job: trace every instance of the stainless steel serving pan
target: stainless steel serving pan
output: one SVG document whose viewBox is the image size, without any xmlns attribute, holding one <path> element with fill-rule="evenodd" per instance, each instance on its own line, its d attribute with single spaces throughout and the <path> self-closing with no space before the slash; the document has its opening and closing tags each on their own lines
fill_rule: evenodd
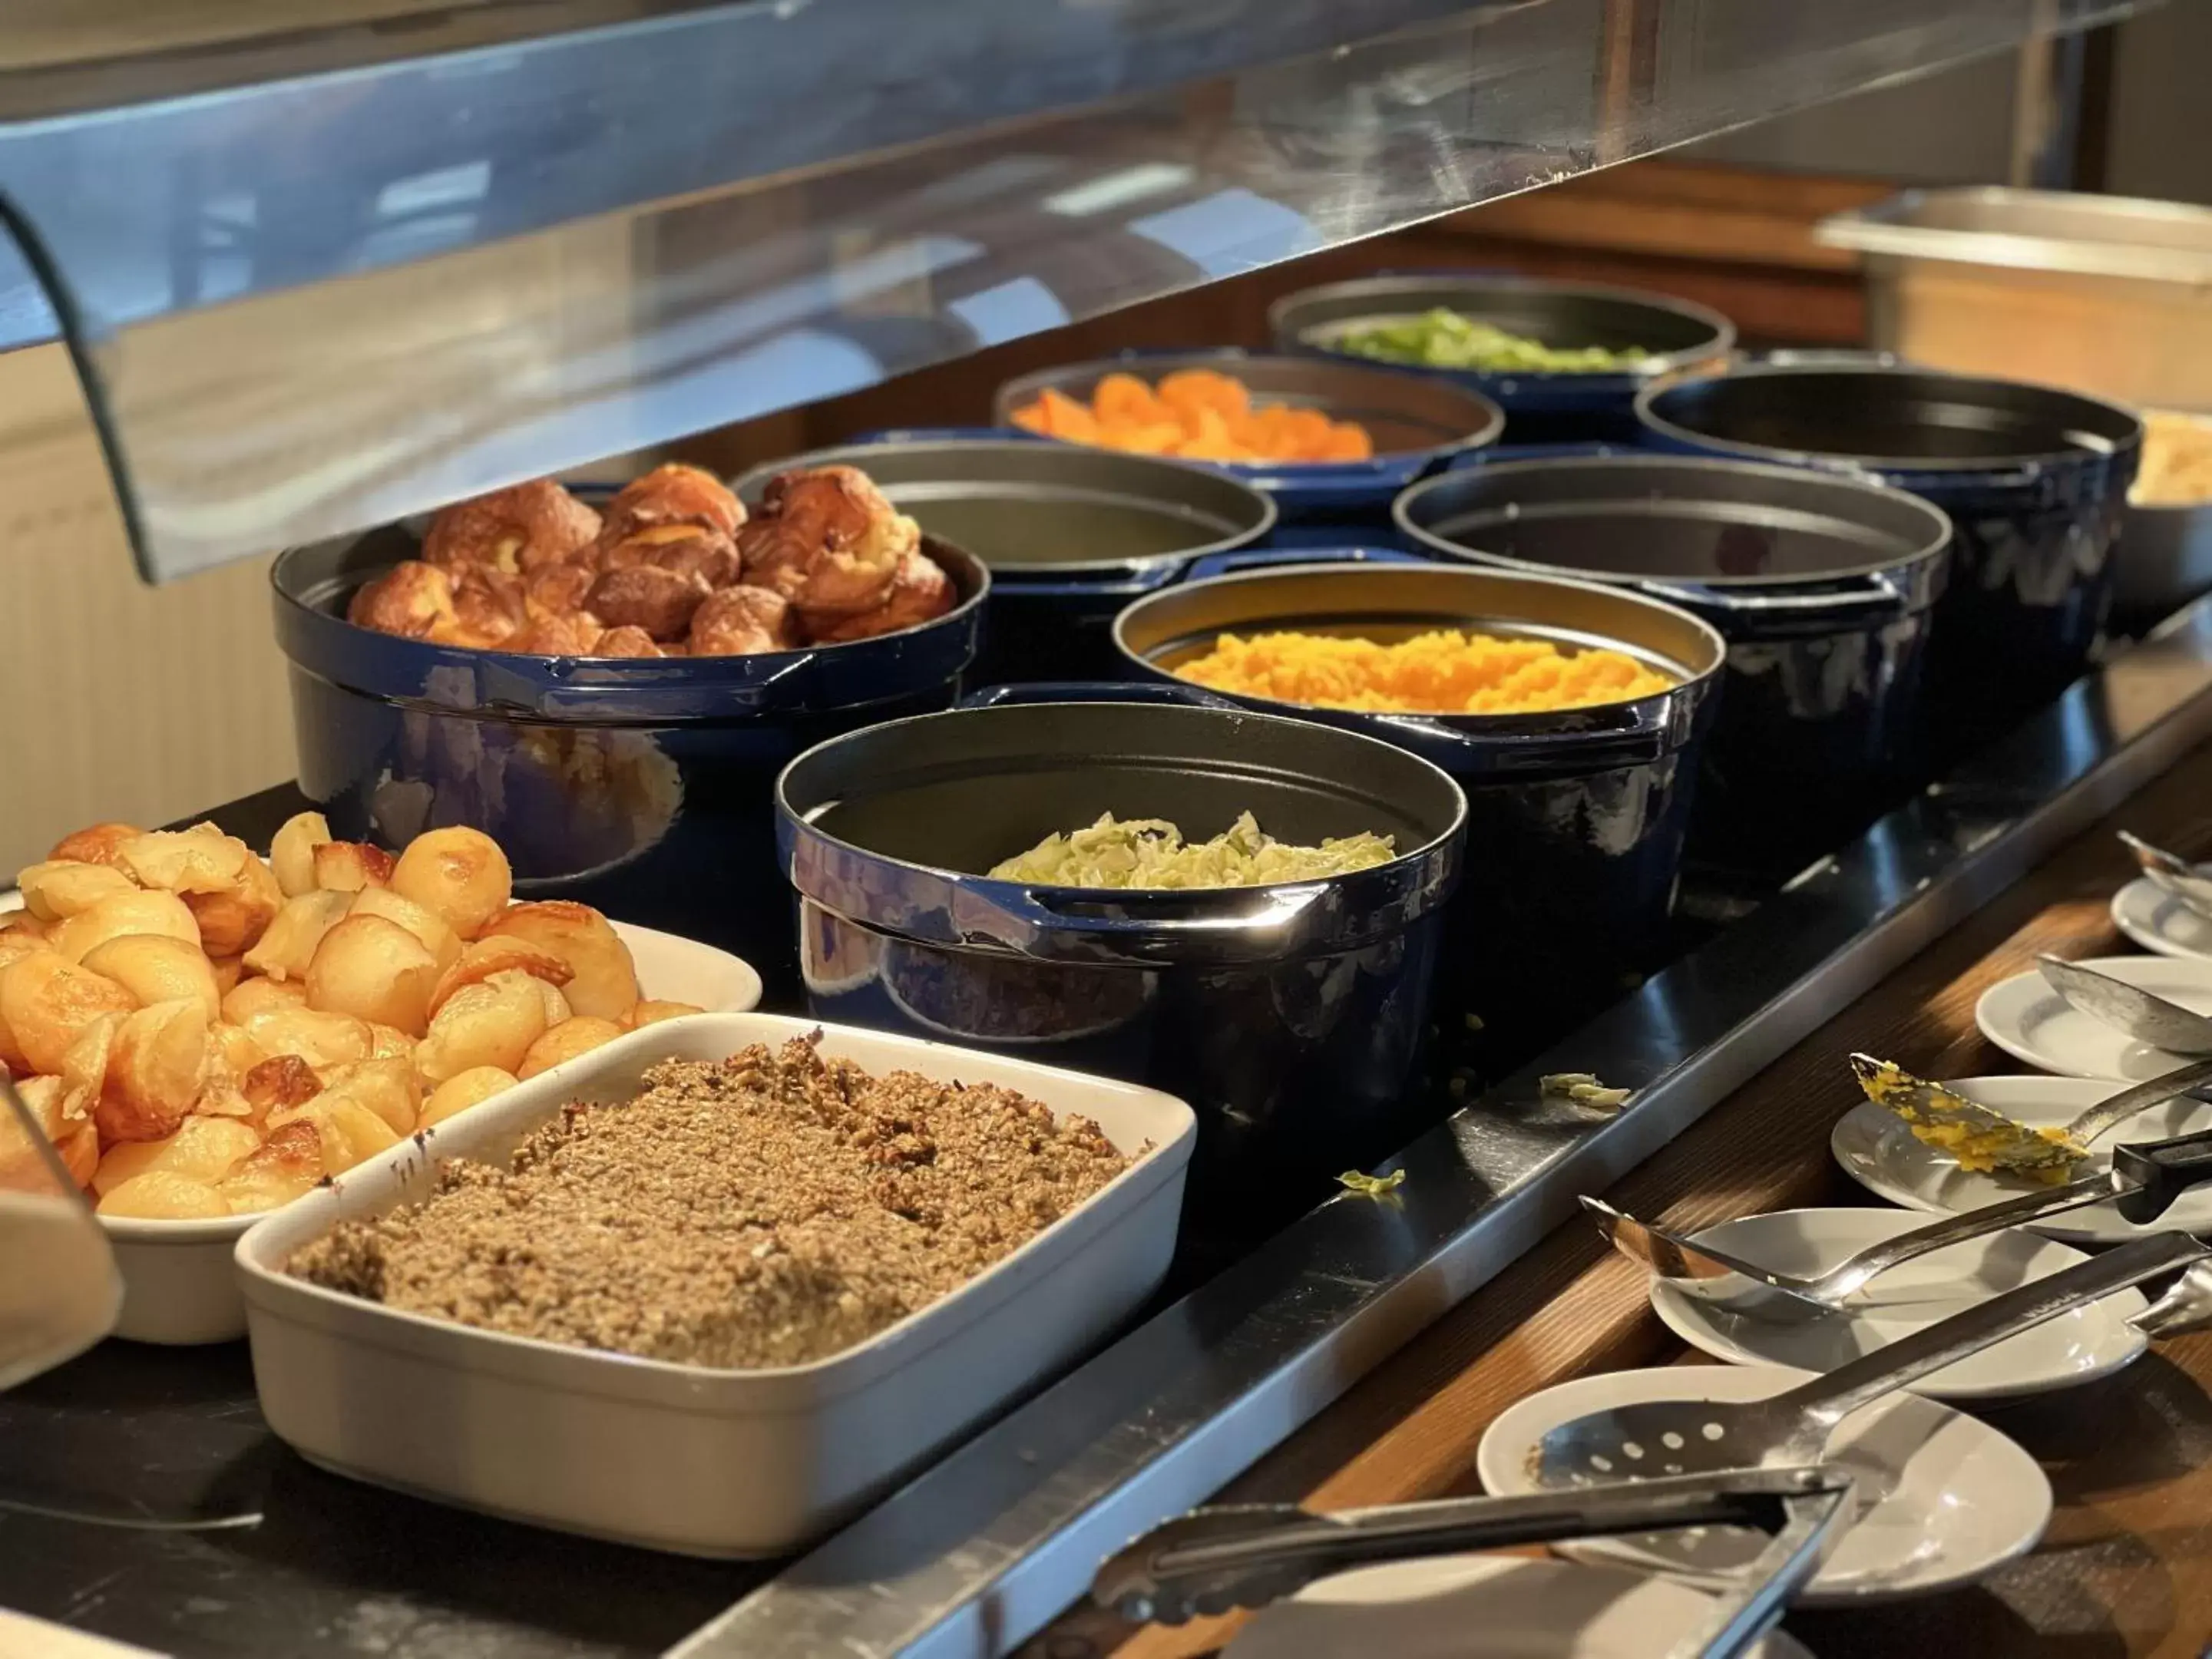
<svg viewBox="0 0 2212 1659">
<path fill-rule="evenodd" d="M 1831 216 L 1815 228 L 1816 240 L 1863 254 L 1868 277 L 1870 344 L 1927 366 L 2062 385 L 2135 404 L 2185 409 L 2212 409 L 2212 209 L 2154 200 L 1981 187 L 1905 192 L 1875 205 Z"/>
</svg>

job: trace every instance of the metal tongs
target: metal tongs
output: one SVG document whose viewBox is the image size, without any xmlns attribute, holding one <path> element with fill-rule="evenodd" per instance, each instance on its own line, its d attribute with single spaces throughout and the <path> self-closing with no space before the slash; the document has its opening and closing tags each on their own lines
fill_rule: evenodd
<svg viewBox="0 0 2212 1659">
<path fill-rule="evenodd" d="M 1580 1486 L 1566 1491 L 1408 1504 L 1333 1514 L 1314 1514 L 1291 1505 L 1225 1506 L 1200 1510 L 1156 1528 L 1109 1559 L 1093 1580 L 1092 1598 L 1136 1621 L 1181 1624 L 1191 1617 L 1267 1605 L 1323 1577 L 1364 1565 L 1583 1538 L 1714 1525 L 1750 1525 L 1772 1534 L 1765 1551 L 1712 1605 L 1699 1626 L 1676 1643 L 1664 1659 L 1735 1659 L 1778 1621 L 1792 1597 L 1817 1571 L 1854 1516 L 1851 1476 L 1837 1466 L 1732 1471 Z"/>
</svg>

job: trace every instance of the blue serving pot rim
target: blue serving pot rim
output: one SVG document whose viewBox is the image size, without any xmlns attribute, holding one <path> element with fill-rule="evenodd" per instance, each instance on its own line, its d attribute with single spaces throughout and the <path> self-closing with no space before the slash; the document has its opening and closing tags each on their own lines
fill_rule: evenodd
<svg viewBox="0 0 2212 1659">
<path fill-rule="evenodd" d="M 1766 638 L 1878 625 L 1932 608 L 1948 586 L 1955 539 L 1953 521 L 1939 505 L 1872 475 L 1796 467 L 1717 456 L 1647 452 L 1611 453 L 1486 464 L 1481 470 L 1450 472 L 1412 484 L 1392 502 L 1393 522 L 1413 544 L 1439 555 L 1488 568 L 1626 588 L 1698 615 L 1729 637 Z M 1796 489 L 1809 488 L 1880 503 L 1886 514 L 1920 525 L 1917 541 L 1865 563 L 1813 573 L 1740 576 L 1721 574 L 1678 577 L 1587 569 L 1526 559 L 1445 536 L 1417 518 L 1423 501 L 1471 480 L 1587 472 L 1594 468 L 1629 473 L 1656 469 L 1686 477 L 1747 477 Z M 1512 517 L 1515 505 L 1507 501 L 1472 515 L 1498 521 Z M 1599 495 L 1591 503 L 1601 507 L 1630 498 Z M 1677 499 L 1693 505 L 1698 497 L 1687 492 Z"/>
<path fill-rule="evenodd" d="M 2127 461 L 2140 452 L 2145 429 L 2140 416 L 2123 405 L 2075 390 L 2033 380 L 1962 373 L 1900 362 L 1818 362 L 1801 363 L 1736 363 L 1711 374 L 1686 374 L 1651 382 L 1637 395 L 1633 409 L 1639 426 L 1650 437 L 1680 451 L 1880 478 L 1914 492 L 1916 480 L 1923 489 L 1981 484 L 2027 486 L 2046 476 Z M 1761 444 L 1708 435 L 1666 418 L 1658 407 L 1670 395 L 1720 380 L 1772 379 L 1814 380 L 1838 376 L 1929 379 L 2026 392 L 2078 405 L 2126 424 L 2130 429 L 2120 439 L 2098 441 L 2102 448 L 2077 445 L 2014 456 L 1948 458 L 1858 455 Z"/>
<path fill-rule="evenodd" d="M 647 725 L 862 708 L 957 678 L 975 654 L 980 621 L 991 586 L 989 569 L 970 554 L 931 537 L 923 544 L 952 579 L 961 597 L 951 611 L 923 624 L 867 639 L 774 653 L 694 658 L 623 659 L 547 656 L 435 644 L 368 629 L 346 619 L 342 605 L 362 583 L 390 564 L 349 570 L 342 563 L 359 536 L 288 549 L 273 562 L 269 576 L 278 645 L 296 669 L 404 707 L 593 726 Z M 302 578 L 302 567 L 330 562 L 333 569 Z"/>
<path fill-rule="evenodd" d="M 1455 562 L 1419 564 L 1314 563 L 1234 573 L 1178 585 L 1133 602 L 1115 617 L 1112 638 L 1126 665 L 1143 678 L 1186 686 L 1243 710 L 1333 726 L 1403 746 L 1455 777 L 1503 781 L 1576 774 L 1644 763 L 1686 747 L 1710 723 L 1727 665 L 1727 640 L 1705 617 L 1618 585 Z M 1703 664 L 1686 663 L 1616 637 L 1592 641 L 1668 666 L 1680 677 L 1674 684 L 1637 699 L 1528 714 L 1418 714 L 1344 709 L 1196 686 L 1158 663 L 1130 642 L 1130 625 L 1152 610 L 1168 608 L 1203 591 L 1259 592 L 1289 580 L 1326 572 L 1342 580 L 1407 583 L 1433 575 L 1478 583 L 1528 584 L 1661 614 L 1696 635 L 1705 653 Z M 1383 605 L 1377 613 L 1401 620 L 1411 613 Z M 1295 626 L 1296 614 L 1278 617 L 1273 626 Z M 1265 608 L 1246 626 L 1270 625 Z"/>
<path fill-rule="evenodd" d="M 928 731 L 950 722 L 1054 710 L 1142 709 L 1146 715 L 1224 721 L 1227 735 L 1255 720 L 1277 727 L 1306 723 L 1233 709 L 1085 701 L 1024 702 L 1019 710 L 969 707 L 905 717 L 826 739 L 787 763 L 773 786 L 780 863 L 799 896 L 888 938 L 1048 962 L 1148 968 L 1251 966 L 1356 950 L 1393 936 L 1446 904 L 1460 880 L 1469 809 L 1465 793 L 1444 768 L 1363 732 L 1340 730 L 1330 736 L 1393 751 L 1386 764 L 1408 763 L 1426 771 L 1453 803 L 1452 822 L 1426 842 L 1366 869 L 1313 881 L 1214 889 L 1118 890 L 1018 882 L 927 865 L 865 848 L 829 832 L 792 803 L 793 776 L 836 747 L 869 741 L 926 742 Z M 880 892 L 885 877 L 905 903 L 896 921 L 851 902 L 854 891 Z"/>
<path fill-rule="evenodd" d="M 1258 522 L 1249 529 L 1165 553 L 1114 560 L 1035 562 L 1012 560 L 982 561 L 1003 586 L 1066 581 L 1088 577 L 1104 582 L 1119 577 L 1133 581 L 1164 580 L 1194 558 L 1241 548 L 1265 539 L 1275 529 L 1280 513 L 1272 495 L 1249 480 L 1226 469 L 1171 458 L 1063 444 L 1018 428 L 890 428 L 845 444 L 826 446 L 747 469 L 726 481 L 742 498 L 746 487 L 790 467 L 845 463 L 865 467 L 867 452 L 884 448 L 940 447 L 953 453 L 967 450 L 994 454 L 1044 448 L 1049 453 L 1073 450 L 1131 465 L 1132 471 L 1159 467 L 1205 474 L 1247 492 L 1259 506 Z M 896 505 L 899 484 L 884 485 L 878 484 Z"/>
</svg>

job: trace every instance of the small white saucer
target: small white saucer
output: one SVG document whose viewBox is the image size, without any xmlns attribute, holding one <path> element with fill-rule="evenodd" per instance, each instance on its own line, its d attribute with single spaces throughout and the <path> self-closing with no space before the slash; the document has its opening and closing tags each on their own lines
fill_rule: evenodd
<svg viewBox="0 0 2212 1659">
<path fill-rule="evenodd" d="M 1925 1212 L 1962 1212 L 2034 1190 L 2029 1182 L 1965 1171 L 1949 1158 L 1919 1141 L 1897 1116 L 1868 1102 L 1845 1115 L 1832 1131 L 1831 1151 L 1842 1169 L 1864 1188 L 1891 1202 Z M 2111 1080 L 2033 1076 L 1974 1078 L 1952 1081 L 1946 1086 L 2033 1127 L 2059 1127 L 2124 1086 Z M 2154 1231 L 2179 1230 L 2212 1237 L 2212 1185 L 2179 1198 L 2159 1221 L 2142 1228 L 2124 1220 L 2109 1200 L 2027 1224 L 2025 1230 L 2074 1244 L 2103 1246 L 2121 1243 Z M 2186 1097 L 2152 1108 L 2102 1136 L 2092 1148 L 2099 1155 L 2076 1169 L 2086 1176 L 2108 1165 L 2111 1146 L 2212 1129 L 2212 1106 Z"/>
<path fill-rule="evenodd" d="M 1692 1629 L 1710 1603 L 1707 1595 L 1671 1580 L 1610 1568 L 1499 1555 L 1478 1555 L 1388 1564 L 1329 1577 L 1256 1614 L 1224 1650 L 1223 1659 L 1460 1659 L 1478 1653 L 1488 1659 L 1650 1659 Z M 1747 1659 L 1812 1659 L 1803 1646 L 1778 1631 L 1748 1650 Z"/>
<path fill-rule="evenodd" d="M 2146 1081 L 2187 1063 L 2187 1058 L 2149 1047 L 2073 1008 L 2036 972 L 2031 970 L 1992 986 L 1976 1004 L 1976 1022 L 1988 1040 L 2028 1065 L 2063 1076 Z M 2212 1015 L 2212 960 L 2154 956 L 2088 958 L 2081 964 L 2159 995 L 2195 1012 Z"/>
<path fill-rule="evenodd" d="M 1737 1314 L 1655 1278 L 1650 1288 L 1653 1307 L 1668 1326 L 1692 1346 L 1734 1364 L 1780 1364 L 1822 1373 L 2008 1289 L 2088 1259 L 2081 1249 L 2010 1229 L 1903 1263 L 1879 1277 L 1860 1294 L 1865 1308 L 1787 1322 Z M 1951 1401 L 1982 1401 L 2021 1397 L 2086 1382 L 2121 1369 L 2147 1351 L 2147 1340 L 2125 1322 L 2148 1305 L 2139 1291 L 2129 1291 L 2067 1314 L 1946 1368 L 1913 1386 L 1916 1392 Z M 1770 1270 L 1808 1278 L 1833 1267 L 1864 1248 L 1928 1224 L 1925 1214 L 1872 1207 L 1797 1210 L 1741 1218 L 1705 1230 L 1694 1237 Z"/>
<path fill-rule="evenodd" d="M 1966 1584 L 2035 1546 L 2049 1520 L 2052 1500 L 2048 1480 L 2027 1452 L 1987 1425 L 1921 1395 L 1900 1392 L 1845 1419 L 1829 1444 L 1829 1457 L 1858 1476 L 1861 1512 L 1798 1603 L 1808 1606 L 1858 1604 L 1904 1598 Z M 1536 1490 L 1528 1470 L 1536 1445 L 1554 1427 L 1598 1411 L 1654 1401 L 1744 1401 L 1768 1397 L 1809 1380 L 1812 1374 L 1780 1366 L 1680 1365 L 1593 1375 L 1555 1386 L 1522 1401 L 1495 1419 L 1478 1446 L 1477 1468 L 1486 1490 L 1501 1495 Z M 1709 1584 L 1753 1559 L 1761 1547 L 1760 1535 L 1741 1528 L 1714 1528 L 1557 1545 L 1554 1549 L 1577 1560 L 1626 1565 Z"/>
<path fill-rule="evenodd" d="M 2203 918 L 2154 885 L 2147 878 L 2137 878 L 2118 890 L 2111 902 L 2110 914 L 2116 927 L 2132 941 L 2148 951 L 2173 957 L 2212 958 L 2212 919 Z"/>
</svg>

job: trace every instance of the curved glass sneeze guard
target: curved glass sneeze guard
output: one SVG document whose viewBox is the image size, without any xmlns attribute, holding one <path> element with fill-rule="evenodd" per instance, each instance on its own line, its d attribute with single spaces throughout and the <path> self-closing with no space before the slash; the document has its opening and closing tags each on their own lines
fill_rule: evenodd
<svg viewBox="0 0 2212 1659">
<path fill-rule="evenodd" d="M 1877 82 L 2126 14 L 2127 0 L 1546 0 L 1479 8 L 1388 0 L 970 0 L 953 12 L 888 0 L 785 0 L 0 129 L 0 188 L 50 275 L 115 467 L 143 573 L 152 580 L 395 518 L 483 489 L 843 392 L 988 344 L 1584 171 Z"/>
<path fill-rule="evenodd" d="M 109 1333 L 119 1308 L 122 1285 L 108 1243 L 51 1139 L 64 1109 L 57 1091 L 28 1102 L 0 1069 L 0 1390 L 7 1389 L 75 1356 Z M 42 1121 L 41 1109 L 56 1115 L 51 1122 Z"/>
</svg>

